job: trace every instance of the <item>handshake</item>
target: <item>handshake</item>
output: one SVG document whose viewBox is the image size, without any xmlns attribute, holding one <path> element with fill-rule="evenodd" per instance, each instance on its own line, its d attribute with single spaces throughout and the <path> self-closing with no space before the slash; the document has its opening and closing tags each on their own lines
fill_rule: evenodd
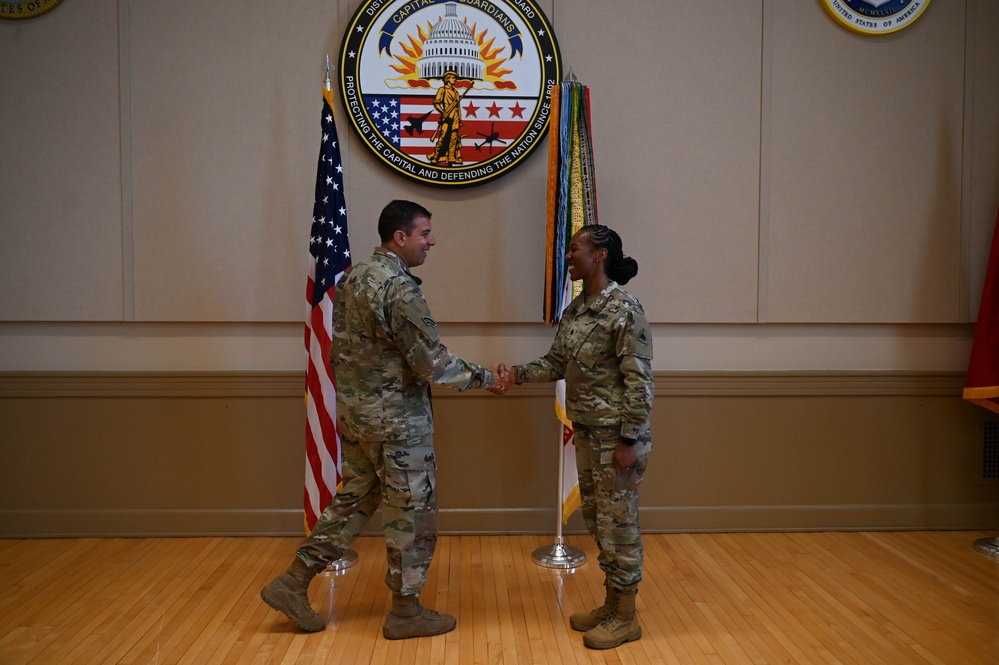
<svg viewBox="0 0 999 665">
<path fill-rule="evenodd" d="M 516 374 L 514 370 L 502 363 L 491 366 L 491 370 L 494 376 L 494 381 L 492 385 L 488 390 L 497 395 L 504 395 L 515 383 Z"/>
</svg>

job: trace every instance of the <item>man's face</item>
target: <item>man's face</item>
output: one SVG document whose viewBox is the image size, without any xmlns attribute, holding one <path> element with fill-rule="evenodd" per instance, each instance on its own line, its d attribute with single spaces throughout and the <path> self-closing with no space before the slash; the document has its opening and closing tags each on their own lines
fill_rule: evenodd
<svg viewBox="0 0 999 665">
<path fill-rule="evenodd" d="M 423 264 L 431 247 L 435 245 L 436 241 L 432 233 L 430 219 L 424 216 L 416 216 L 411 232 L 407 235 L 398 232 L 397 237 L 402 237 L 402 244 L 399 253 L 409 267 L 415 267 Z"/>
</svg>

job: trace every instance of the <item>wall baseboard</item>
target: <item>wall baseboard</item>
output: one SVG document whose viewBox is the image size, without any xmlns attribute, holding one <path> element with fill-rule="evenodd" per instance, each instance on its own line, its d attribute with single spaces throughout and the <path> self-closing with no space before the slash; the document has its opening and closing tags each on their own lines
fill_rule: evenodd
<svg viewBox="0 0 999 665">
<path fill-rule="evenodd" d="M 676 533 L 762 531 L 929 530 L 952 529 L 975 531 L 999 529 L 999 503 L 972 505 L 893 505 L 765 506 L 698 506 L 641 508 L 642 530 L 647 533 Z M 172 537 L 255 536 L 300 537 L 305 533 L 301 510 L 48 510 L 30 511 L 0 510 L 0 538 L 109 537 Z M 454 535 L 477 534 L 554 534 L 556 530 L 555 511 L 540 509 L 446 509 L 440 511 L 440 533 Z M 577 512 L 563 528 L 565 534 L 586 533 L 581 518 Z M 362 535 L 380 535 L 381 514 L 378 510 Z"/>
</svg>

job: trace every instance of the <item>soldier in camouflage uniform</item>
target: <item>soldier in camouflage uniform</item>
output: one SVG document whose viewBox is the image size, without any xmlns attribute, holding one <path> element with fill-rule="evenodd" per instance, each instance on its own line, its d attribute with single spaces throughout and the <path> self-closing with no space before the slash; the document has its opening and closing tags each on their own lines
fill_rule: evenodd
<svg viewBox="0 0 999 665">
<path fill-rule="evenodd" d="M 635 598 L 642 575 L 643 553 L 638 517 L 639 486 L 645 473 L 651 448 L 650 421 L 653 393 L 651 332 L 640 303 L 618 285 L 627 283 L 637 272 L 637 262 L 623 255 L 619 234 L 602 225 L 587 225 L 572 237 L 567 255 L 571 280 L 583 279 L 583 291 L 563 312 L 552 347 L 546 355 L 531 363 L 511 368 L 517 383 L 566 380 L 566 411 L 573 424 L 583 521 L 599 546 L 598 562 L 605 575 L 606 598 L 603 607 L 571 615 L 571 628 L 584 632 L 584 643 L 591 648 L 609 648 L 641 638 L 641 630 L 635 614 Z"/>
<path fill-rule="evenodd" d="M 393 593 L 393 603 L 382 630 L 385 637 L 395 639 L 442 634 L 454 629 L 455 617 L 423 608 L 419 599 L 436 545 L 438 524 L 430 382 L 460 391 L 481 387 L 502 394 L 510 382 L 494 383 L 494 371 L 453 356 L 441 342 L 435 323 L 420 288 L 421 280 L 410 273 L 410 268 L 421 265 L 435 242 L 430 223 L 431 212 L 409 201 L 393 201 L 383 210 L 379 220 L 380 245 L 372 256 L 354 266 L 339 281 L 334 295 L 333 334 L 330 360 L 337 386 L 337 424 L 341 433 L 343 485 L 310 534 L 301 544 L 290 567 L 261 591 L 262 598 L 272 607 L 285 613 L 299 628 L 311 632 L 323 630 L 325 622 L 309 604 L 307 593 L 310 579 L 342 555 L 381 504 L 388 563 L 386 583 Z"/>
</svg>

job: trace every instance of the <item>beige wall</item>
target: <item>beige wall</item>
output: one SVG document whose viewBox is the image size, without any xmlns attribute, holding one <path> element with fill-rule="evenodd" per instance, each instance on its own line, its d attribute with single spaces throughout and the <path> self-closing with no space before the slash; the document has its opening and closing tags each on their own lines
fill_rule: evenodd
<svg viewBox="0 0 999 665">
<path fill-rule="evenodd" d="M 632 287 L 656 323 L 962 324 L 973 320 L 997 204 L 999 54 L 994 38 L 999 8 L 978 0 L 933 3 L 912 27 L 874 38 L 845 31 L 815 2 L 783 0 L 717 2 L 710 10 L 682 0 L 612 3 L 600 0 L 542 1 L 557 31 L 565 65 L 591 88 L 601 220 L 618 228 L 643 271 Z M 4 176 L 0 184 L 0 217 L 8 240 L 0 248 L 0 319 L 6 321 L 295 322 L 302 317 L 301 297 L 317 145 L 317 117 L 324 56 L 337 53 L 341 29 L 359 2 L 304 0 L 281 12 L 267 2 L 223 3 L 94 0 L 64 5 L 36 20 L 0 23 L 0 93 L 9 122 L 0 130 Z M 497 324 L 537 322 L 540 312 L 546 163 L 538 155 L 500 180 L 460 191 L 427 187 L 398 178 L 359 144 L 342 116 L 352 243 L 361 257 L 377 242 L 373 223 L 384 201 L 399 195 L 424 201 L 434 212 L 439 245 L 422 274 L 440 320 Z"/>
<path fill-rule="evenodd" d="M 660 387 L 655 422 L 662 488 L 645 490 L 653 528 L 981 525 L 983 506 L 995 516 L 996 490 L 968 480 L 982 414 L 959 400 L 999 196 L 999 5 L 983 0 L 937 0 L 910 28 L 872 38 L 844 30 L 814 1 L 541 0 L 558 36 L 564 62 L 591 91 L 601 221 L 618 229 L 642 270 L 631 285 L 653 322 Z M 292 530 L 301 487 L 301 328 L 323 62 L 337 53 L 343 29 L 359 0 L 218 3 L 142 0 L 68 1 L 36 20 L 0 22 L 0 238 L 0 371 L 7 387 L 0 398 L 1 531 L 73 532 L 70 509 L 82 508 L 100 531 L 142 532 L 151 513 L 170 511 L 168 531 L 213 530 L 222 522 L 247 532 Z M 356 140 L 340 113 L 354 256 L 365 256 L 376 243 L 374 220 L 388 198 L 413 198 L 432 208 L 438 245 L 419 275 L 451 349 L 480 361 L 524 361 L 546 351 L 552 331 L 540 323 L 546 165 L 541 150 L 506 177 L 460 191 L 428 188 L 394 176 Z M 453 528 L 477 530 L 481 515 L 499 510 L 498 528 L 539 528 L 552 458 L 528 457 L 529 489 L 510 495 L 507 482 L 525 472 L 521 453 L 503 452 L 492 504 L 445 466 L 441 490 Z M 540 394 L 503 403 L 480 397 L 445 398 L 438 439 L 443 459 L 481 458 L 507 443 L 498 432 L 467 441 L 473 425 L 517 421 L 535 451 L 549 436 L 548 397 Z M 866 381 L 902 373 L 950 375 L 947 395 L 770 395 L 756 378 L 830 370 L 858 373 Z M 741 380 L 738 396 L 697 394 L 697 382 L 718 371 Z M 177 395 L 162 386 L 162 372 L 190 372 L 196 383 L 222 381 L 221 394 L 186 385 Z M 242 466 L 213 490 L 216 466 L 235 457 Z M 276 394 L 246 395 L 275 372 L 284 378 Z M 68 373 L 72 394 L 54 393 L 49 372 Z M 62 464 L 56 491 L 39 494 L 49 483 L 47 460 Z M 130 382 L 148 376 L 154 388 L 137 398 Z M 24 377 L 43 382 L 37 393 L 25 395 Z M 112 383 L 112 395 L 91 380 L 94 372 Z"/>
</svg>

